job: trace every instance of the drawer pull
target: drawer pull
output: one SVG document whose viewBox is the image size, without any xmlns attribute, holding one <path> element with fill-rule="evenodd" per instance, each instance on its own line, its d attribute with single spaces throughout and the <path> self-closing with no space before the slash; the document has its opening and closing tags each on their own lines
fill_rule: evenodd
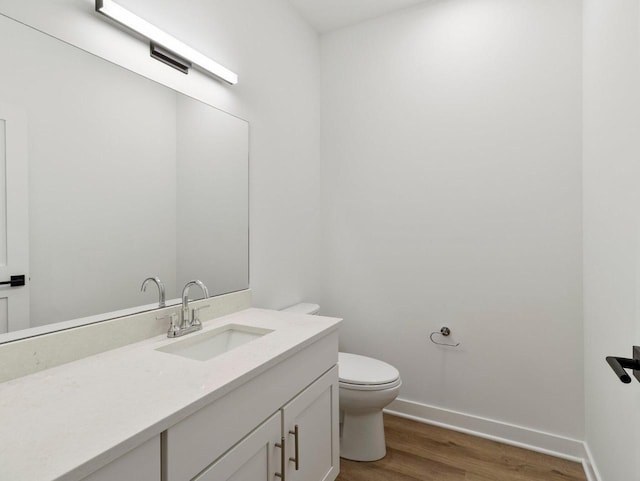
<svg viewBox="0 0 640 481">
<path fill-rule="evenodd" d="M 290 457 L 289 460 L 295 463 L 295 470 L 298 471 L 299 469 L 299 428 L 297 424 L 296 424 L 293 431 L 290 430 L 289 433 L 290 434 L 294 435 L 295 439 L 295 457 Z"/>
<path fill-rule="evenodd" d="M 282 437 L 280 443 L 275 443 L 275 447 L 280 448 L 281 452 L 281 472 L 276 472 L 274 476 L 281 478 L 282 481 L 285 481 L 286 471 L 286 451 L 285 446 L 286 446 L 284 437 Z"/>
</svg>

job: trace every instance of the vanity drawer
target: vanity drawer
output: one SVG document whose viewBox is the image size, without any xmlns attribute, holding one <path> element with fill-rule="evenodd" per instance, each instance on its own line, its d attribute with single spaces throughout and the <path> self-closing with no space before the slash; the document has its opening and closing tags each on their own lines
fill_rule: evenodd
<svg viewBox="0 0 640 481">
<path fill-rule="evenodd" d="M 338 334 L 336 330 L 288 358 L 165 431 L 162 436 L 163 462 L 164 481 L 183 481 L 192 479 L 208 466 L 236 444 L 305 388 L 337 363 Z"/>
</svg>

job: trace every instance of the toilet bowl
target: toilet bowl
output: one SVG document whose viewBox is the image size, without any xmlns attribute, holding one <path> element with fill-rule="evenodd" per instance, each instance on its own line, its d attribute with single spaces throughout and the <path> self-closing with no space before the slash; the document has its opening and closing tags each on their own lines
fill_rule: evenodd
<svg viewBox="0 0 640 481">
<path fill-rule="evenodd" d="M 340 454 L 343 458 L 359 461 L 373 461 L 383 458 L 386 454 L 386 450 L 382 410 L 398 396 L 401 384 L 399 373 L 393 366 L 376 359 L 349 353 L 339 353 L 339 400 L 341 416 L 341 441 Z"/>
<path fill-rule="evenodd" d="M 402 380 L 397 369 L 383 361 L 359 355 L 339 352 L 339 398 L 340 420 L 340 456 L 347 459 L 359 461 L 373 461 L 383 458 L 386 454 L 386 450 L 382 410 L 398 396 Z M 319 305 L 303 303 L 283 310 L 307 314 L 317 314 Z"/>
</svg>

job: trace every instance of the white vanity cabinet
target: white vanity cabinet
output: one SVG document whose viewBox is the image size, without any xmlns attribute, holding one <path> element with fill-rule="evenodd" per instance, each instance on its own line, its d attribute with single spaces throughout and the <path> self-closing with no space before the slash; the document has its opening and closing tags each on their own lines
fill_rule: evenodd
<svg viewBox="0 0 640 481">
<path fill-rule="evenodd" d="M 282 470 L 285 469 L 285 481 L 333 481 L 339 472 L 339 454 L 335 419 L 337 415 L 337 368 L 334 367 L 296 397 L 196 477 L 193 481 L 229 481 L 233 480 L 272 481 L 274 476 L 282 478 Z"/>
<path fill-rule="evenodd" d="M 283 474 L 281 463 L 284 458 L 284 481 L 334 481 L 339 471 L 337 332 L 333 332 L 284 360 L 163 432 L 162 439 L 163 481 L 277 480 L 275 473 Z M 284 454 L 276 444 L 285 446 Z M 298 466 L 296 471 L 296 441 Z"/>
<path fill-rule="evenodd" d="M 257 481 L 334 481 L 339 471 L 338 376 L 338 319 L 250 308 L 210 321 L 201 334 L 190 334 L 195 343 L 216 338 L 218 332 L 245 329 L 269 333 L 238 346 L 225 346 L 226 350 L 204 361 L 161 349 L 178 341 L 158 336 L 2 384 L 2 424 L 7 436 L 0 436 L 0 481 L 115 481 Z M 33 403 L 26 411 L 21 400 L 29 399 L 35 391 L 50 399 L 45 403 Z M 38 426 L 38 430 L 29 430 L 24 426 Z"/>
</svg>

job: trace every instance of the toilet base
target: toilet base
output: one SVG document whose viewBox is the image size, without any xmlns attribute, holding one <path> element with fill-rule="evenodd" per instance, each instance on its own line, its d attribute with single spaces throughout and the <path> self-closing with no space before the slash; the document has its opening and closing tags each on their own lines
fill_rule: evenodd
<svg viewBox="0 0 640 481">
<path fill-rule="evenodd" d="M 345 411 L 341 412 L 342 421 L 340 443 L 340 456 L 343 458 L 356 461 L 375 461 L 384 458 L 386 454 L 386 450 L 382 409 L 377 411 L 359 412 L 349 412 Z"/>
</svg>

